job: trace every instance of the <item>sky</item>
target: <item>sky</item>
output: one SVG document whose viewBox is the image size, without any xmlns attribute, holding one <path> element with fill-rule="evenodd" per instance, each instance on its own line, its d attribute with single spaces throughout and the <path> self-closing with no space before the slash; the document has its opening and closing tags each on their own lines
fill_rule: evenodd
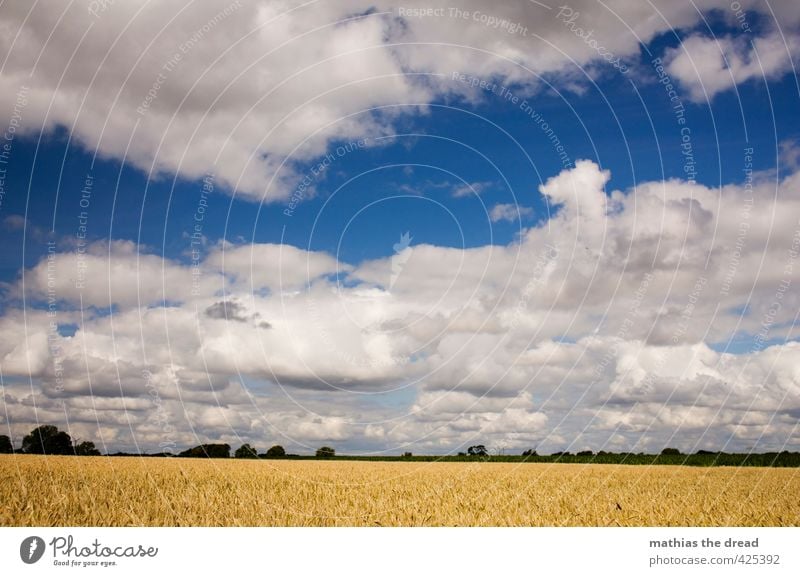
<svg viewBox="0 0 800 576">
<path fill-rule="evenodd" d="M 0 430 L 17 444 L 36 424 L 54 424 L 108 452 L 177 452 L 200 443 L 252 444 L 260 453 L 276 443 L 304 455 L 325 444 L 352 454 L 450 454 L 479 443 L 496 453 L 578 451 L 800 450 L 800 344 L 798 340 L 800 220 L 800 4 L 763 0 L 508 2 L 235 1 L 228 3 L 58 1 L 0 5 Z"/>
</svg>

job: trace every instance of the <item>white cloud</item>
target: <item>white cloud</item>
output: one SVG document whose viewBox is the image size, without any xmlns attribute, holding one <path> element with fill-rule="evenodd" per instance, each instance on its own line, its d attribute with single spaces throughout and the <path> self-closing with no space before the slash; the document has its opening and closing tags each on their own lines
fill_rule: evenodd
<svg viewBox="0 0 800 576">
<path fill-rule="evenodd" d="M 113 305 L 125 307 L 157 305 L 166 302 L 184 301 L 191 297 L 192 289 L 198 294 L 211 294 L 222 286 L 221 276 L 209 272 L 201 276 L 194 274 L 192 267 L 165 260 L 130 241 L 120 241 L 96 242 L 71 252 L 53 253 L 26 272 L 26 289 L 28 298 L 43 299 L 51 297 L 71 304 L 106 308 Z M 16 289 L 18 295 L 22 288 L 21 283 Z"/>
<path fill-rule="evenodd" d="M 769 344 L 792 336 L 800 295 L 781 286 L 796 284 L 800 243 L 800 174 L 792 173 L 796 153 L 785 148 L 789 176 L 778 182 L 756 178 L 752 191 L 739 184 L 713 189 L 676 180 L 640 183 L 634 190 L 607 190 L 610 173 L 585 160 L 541 184 L 539 190 L 558 212 L 547 224 L 525 229 L 513 244 L 460 249 L 418 243 L 404 251 L 402 273 L 394 276 L 392 256 L 352 265 L 326 253 L 278 244 L 213 245 L 196 267 L 160 256 L 129 241 L 95 242 L 85 252 L 61 251 L 33 266 L 11 287 L 0 323 L 0 364 L 4 381 L 1 417 L 18 438 L 39 420 L 67 425 L 74 435 L 99 439 L 111 447 L 156 449 L 165 443 L 181 448 L 200 441 L 283 443 L 304 451 L 326 441 L 367 449 L 451 450 L 478 439 L 492 446 L 563 448 L 567 445 L 655 448 L 689 430 L 702 447 L 794 447 L 800 404 L 797 342 Z M 13 111 L 20 85 L 28 86 L 20 130 L 30 135 L 64 126 L 86 149 L 128 162 L 147 172 L 197 179 L 212 171 L 218 184 L 245 200 L 286 201 L 303 175 L 305 166 L 338 142 L 391 134 L 398 119 L 438 99 L 478 97 L 465 83 L 451 81 L 454 71 L 517 86 L 519 95 L 535 94 L 543 76 L 556 88 L 581 87 L 608 69 L 597 52 L 546 9 L 531 3 L 460 2 L 469 17 L 439 16 L 400 16 L 397 5 L 385 2 L 246 2 L 225 6 L 176 6 L 143 2 L 116 2 L 94 18 L 86 0 L 47 6 L 5 2 L 0 8 L 0 42 L 7 57 L 0 80 L 0 110 Z M 751 44 L 727 37 L 712 39 L 693 31 L 703 13 L 718 7 L 731 19 L 729 1 L 631 3 L 581 0 L 570 4 L 577 22 L 622 60 L 638 61 L 641 45 L 666 32 L 691 31 L 681 46 L 665 53 L 668 71 L 700 101 L 745 82 L 787 73 L 798 46 L 799 5 L 741 2 L 755 14 L 788 27 L 783 37 L 771 26 Z M 517 220 L 533 213 L 530 208 L 498 203 L 489 211 L 492 222 Z M 454 197 L 480 195 L 491 183 L 481 181 L 451 189 Z M 730 339 L 750 344 L 737 356 L 714 351 Z M 80 325 L 74 336 L 60 336 L 57 327 L 70 322 Z M 480 13 L 507 24 L 494 28 Z M 4 222 L 12 228 L 26 223 L 13 217 Z M 430 7 L 420 0 L 403 7 Z"/>
<path fill-rule="evenodd" d="M 10 304 L 0 321 L 0 367 L 6 381 L 5 416 L 18 436 L 37 419 L 63 419 L 62 401 L 80 433 L 90 438 L 93 423 L 112 446 L 132 447 L 137 441 L 154 449 L 165 435 L 184 445 L 206 438 L 289 444 L 305 451 L 324 441 L 365 449 L 451 450 L 480 439 L 495 446 L 563 448 L 574 439 L 578 446 L 652 447 L 690 429 L 704 444 L 777 447 L 790 440 L 800 406 L 799 348 L 790 338 L 800 295 L 781 287 L 798 281 L 800 241 L 800 173 L 778 182 L 756 178 L 752 188 L 730 184 L 719 190 L 675 180 L 643 183 L 633 190 L 604 190 L 610 175 L 591 162 L 582 162 L 544 183 L 540 191 L 560 209 L 552 220 L 524 231 L 511 245 L 458 249 L 418 244 L 389 291 L 391 256 L 352 266 L 324 253 L 268 244 L 216 246 L 199 264 L 199 290 L 189 267 L 142 252 L 132 243 L 95 244 L 85 255 L 91 267 L 82 290 L 68 282 L 78 256 L 73 252 L 56 255 L 54 294 L 83 311 L 60 308 L 54 318 L 48 315 L 47 259 L 25 271 L 26 313 Z M 749 345 L 736 356 L 713 351 L 731 338 Z M 79 323 L 74 336 L 60 336 L 52 324 Z M 10 290 L 16 298 L 23 294 L 21 281 Z M 113 314 L 92 310 L 115 303 Z M 164 419 L 175 430 L 164 434 Z"/>
<path fill-rule="evenodd" d="M 491 209 L 489 213 L 490 220 L 495 223 L 502 221 L 514 222 L 528 217 L 533 214 L 533 209 L 529 207 L 521 206 L 514 204 L 496 204 Z"/>
<path fill-rule="evenodd" d="M 318 279 L 329 275 L 344 274 L 351 270 L 350 266 L 340 262 L 326 253 L 305 251 L 289 245 L 271 244 L 256 244 L 234 245 L 226 244 L 214 248 L 204 261 L 205 267 L 225 274 L 230 277 L 232 283 L 237 285 L 238 290 L 257 291 L 265 288 L 277 292 L 289 292 L 303 288 Z"/>
<path fill-rule="evenodd" d="M 6 56 L 0 81 L 0 110 L 11 115 L 21 86 L 28 88 L 18 130 L 30 135 L 64 126 L 76 142 L 102 156 L 123 159 L 146 172 L 198 179 L 213 171 L 217 186 L 245 199 L 270 202 L 287 200 L 305 174 L 304 167 L 338 142 L 392 134 L 395 120 L 442 96 L 476 97 L 468 85 L 450 80 L 454 71 L 520 85 L 519 94 L 536 92 L 545 75 L 555 88 L 589 83 L 602 69 L 615 74 L 594 48 L 556 17 L 559 10 L 527 2 L 493 4 L 472 0 L 458 4 L 468 17 L 451 15 L 449 5 L 420 0 L 405 1 L 403 8 L 438 7 L 443 15 L 432 17 L 401 16 L 397 4 L 386 1 L 319 2 L 309 5 L 291 1 L 239 0 L 230 4 L 184 6 L 135 0 L 116 2 L 101 11 L 90 12 L 91 0 L 33 5 L 5 2 L 0 9 L 0 43 Z M 577 15 L 576 25 L 592 30 L 595 39 L 616 56 L 636 62 L 641 46 L 660 34 L 694 27 L 706 11 L 717 8 L 730 13 L 729 1 L 630 3 L 577 0 L 569 5 Z M 762 73 L 750 54 L 725 38 L 718 43 L 694 36 L 687 40 L 688 52 L 675 52 L 670 69 L 697 94 L 700 77 L 711 94 Z M 765 73 L 771 77 L 786 70 L 788 53 L 774 33 L 755 40 Z M 743 5 L 760 16 L 793 26 L 800 17 L 800 10 L 790 2 L 776 6 L 744 1 Z M 720 48 L 728 58 L 730 69 L 724 69 Z M 689 57 L 700 67 L 698 77 Z M 791 51 L 797 37 L 789 35 Z"/>
<path fill-rule="evenodd" d="M 713 38 L 695 34 L 684 39 L 679 47 L 668 50 L 664 56 L 668 72 L 689 90 L 690 98 L 699 102 L 710 100 L 717 94 L 740 84 L 753 80 L 765 81 L 779 77 L 793 69 L 792 59 L 800 55 L 800 36 L 793 34 L 784 34 L 777 31 L 765 36 L 750 38 L 746 36 L 732 37 L 728 36 Z"/>
<path fill-rule="evenodd" d="M 240 1 L 230 5 L 193 6 L 189 11 L 178 5 L 156 5 L 141 1 L 114 3 L 95 18 L 87 12 L 91 2 L 84 0 L 57 8 L 3 6 L 0 12 L 4 32 L 0 41 L 8 57 L 0 84 L 4 111 L 23 83 L 30 88 L 21 121 L 28 134 L 65 125 L 79 143 L 106 156 L 125 159 L 145 171 L 199 178 L 211 170 L 219 183 L 244 198 L 271 201 L 288 198 L 298 177 L 294 161 L 307 161 L 323 153 L 332 140 L 354 140 L 387 132 L 387 122 L 369 110 L 382 105 L 428 101 L 427 91 L 405 76 L 392 52 L 384 47 L 388 25 L 381 15 L 352 19 L 360 4 L 321 3 L 312 8 L 292 10 L 289 3 Z"/>
<path fill-rule="evenodd" d="M 487 181 L 479 181 L 475 182 L 467 183 L 456 186 L 451 193 L 454 198 L 458 198 L 474 196 L 480 196 L 485 191 L 492 186 L 492 183 Z"/>
</svg>

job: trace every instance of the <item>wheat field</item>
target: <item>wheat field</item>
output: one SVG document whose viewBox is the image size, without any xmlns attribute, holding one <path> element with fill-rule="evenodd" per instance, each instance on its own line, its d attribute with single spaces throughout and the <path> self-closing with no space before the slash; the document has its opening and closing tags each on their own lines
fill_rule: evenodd
<svg viewBox="0 0 800 576">
<path fill-rule="evenodd" d="M 800 526 L 800 470 L 784 468 L 706 468 L 577 464 L 373 462 L 339 461 L 278 461 L 39 456 L 0 456 L 0 526 L 630 526 Z"/>
</svg>

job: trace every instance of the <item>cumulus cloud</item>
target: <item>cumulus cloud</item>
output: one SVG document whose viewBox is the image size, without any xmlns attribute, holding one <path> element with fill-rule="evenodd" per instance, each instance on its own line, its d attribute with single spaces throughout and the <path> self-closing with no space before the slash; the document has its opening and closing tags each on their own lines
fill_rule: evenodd
<svg viewBox="0 0 800 576">
<path fill-rule="evenodd" d="M 800 166 L 800 145 L 796 142 L 792 140 L 787 140 L 780 143 L 779 161 L 784 171 L 791 173 L 797 171 Z"/>
<path fill-rule="evenodd" d="M 281 243 L 210 244 L 195 266 L 161 256 L 144 246 L 117 240 L 53 251 L 8 286 L 0 323 L 0 369 L 4 378 L 1 417 L 17 439 L 39 420 L 67 425 L 76 436 L 98 437 L 104 447 L 155 450 L 206 441 L 281 442 L 302 451 L 331 440 L 359 449 L 455 450 L 475 440 L 506 447 L 655 449 L 686 430 L 704 446 L 795 448 L 800 396 L 794 323 L 800 297 L 795 290 L 800 244 L 800 183 L 794 150 L 787 145 L 780 179 L 712 188 L 678 180 L 643 182 L 628 190 L 609 189 L 610 173 L 592 161 L 580 161 L 538 186 L 555 215 L 545 224 L 524 228 L 512 243 L 460 249 L 421 243 L 360 263 L 342 262 L 334 255 Z M 11 114 L 25 86 L 18 137 L 63 129 L 82 147 L 105 158 L 123 159 L 150 175 L 197 179 L 211 173 L 218 189 L 249 201 L 286 201 L 315 160 L 337 145 L 389 135 L 406 119 L 437 100 L 461 102 L 481 98 L 481 90 L 452 79 L 455 72 L 514 86 L 516 94 L 535 95 L 545 81 L 554 89 L 581 89 L 599 75 L 616 73 L 558 12 L 535 3 L 459 2 L 460 15 L 443 3 L 350 2 L 241 1 L 192 7 L 140 1 L 117 2 L 92 13 L 90 1 L 0 6 L 0 42 L 7 57 L 0 80 L 0 112 Z M 797 3 L 740 2 L 763 25 L 751 41 L 708 37 L 696 27 L 715 8 L 735 25 L 728 0 L 638 3 L 577 0 L 569 6 L 572 21 L 624 62 L 637 63 L 642 44 L 673 31 L 686 40 L 664 54 L 668 72 L 699 101 L 744 83 L 787 73 L 797 52 Z M 525 220 L 531 209 L 496 203 L 489 213 L 493 222 Z M 456 198 L 483 194 L 492 183 L 478 181 L 461 185 L 444 184 Z M 3 220 L 11 232 L 29 224 L 19 216 Z"/>
<path fill-rule="evenodd" d="M 630 190 L 606 190 L 610 174 L 591 162 L 582 161 L 543 184 L 540 190 L 558 210 L 548 223 L 524 229 L 517 242 L 463 249 L 416 244 L 392 286 L 392 256 L 351 265 L 323 253 L 272 244 L 218 245 L 199 263 L 199 273 L 126 243 L 96 244 L 86 254 L 58 253 L 24 271 L 28 312 L 10 306 L 0 319 L 0 360 L 6 384 L 4 417 L 19 435 L 37 419 L 63 418 L 64 409 L 83 434 L 94 424 L 111 446 L 157 445 L 166 435 L 185 445 L 199 438 L 281 441 L 304 450 L 325 439 L 364 449 L 452 450 L 479 439 L 496 446 L 565 449 L 567 445 L 650 450 L 683 431 L 702 436 L 699 445 L 789 447 L 800 404 L 799 348 L 792 338 L 798 295 L 785 287 L 796 282 L 800 249 L 800 175 L 714 189 L 677 180 L 645 182 Z M 68 280 L 80 256 L 94 268 L 82 287 Z M 50 316 L 47 304 L 52 294 L 71 305 Z M 55 324 L 77 323 L 75 334 L 61 335 Z M 733 341 L 749 343 L 746 350 L 726 351 Z M 16 296 L 24 293 L 21 281 L 11 288 Z"/>
<path fill-rule="evenodd" d="M 200 178 L 210 171 L 222 187 L 248 199 L 271 201 L 288 197 L 297 181 L 294 165 L 320 155 L 333 140 L 349 141 L 386 133 L 386 123 L 369 110 L 381 105 L 429 101 L 424 89 L 405 76 L 399 62 L 384 45 L 388 29 L 386 19 L 381 15 L 357 17 L 359 2 L 348 6 L 323 3 L 311 9 L 294 8 L 290 3 L 237 1 L 226 5 L 200 6 L 188 11 L 177 5 L 153 5 L 146 2 L 115 3 L 93 16 L 88 10 L 94 3 L 84 0 L 55 10 L 3 5 L 0 16 L 6 30 L 1 39 L 7 58 L 2 81 L 4 111 L 24 83 L 30 86 L 21 126 L 28 133 L 66 126 L 78 142 L 109 157 L 122 157 L 147 172 L 177 174 L 189 178 Z"/>
<path fill-rule="evenodd" d="M 250 291 L 269 290 L 278 292 L 297 290 L 325 276 L 348 272 L 351 268 L 348 264 L 339 262 L 331 256 L 323 252 L 310 252 L 289 245 L 273 244 L 254 244 L 232 245 L 227 244 L 216 247 L 209 253 L 204 262 L 206 268 L 228 276 L 231 283 L 242 289 Z"/>
<path fill-rule="evenodd" d="M 755 79 L 765 81 L 779 77 L 793 69 L 793 61 L 800 53 L 800 37 L 795 34 L 784 34 L 777 31 L 768 35 L 753 38 L 724 36 L 715 38 L 694 34 L 684 39 L 679 47 L 668 50 L 665 55 L 668 72 L 688 89 L 691 98 L 699 102 L 710 100 L 717 94 L 738 85 Z"/>
<path fill-rule="evenodd" d="M 268 322 L 261 320 L 259 313 L 248 314 L 247 307 L 235 300 L 224 300 L 215 302 L 205 309 L 205 314 L 208 318 L 233 321 L 243 323 L 254 322 L 261 328 L 270 328 L 271 326 Z"/>
<path fill-rule="evenodd" d="M 304 167 L 335 145 L 392 134 L 397 119 L 444 96 L 476 97 L 469 85 L 451 80 L 454 71 L 518 85 L 521 93 L 536 91 L 546 76 L 555 88 L 589 83 L 605 62 L 601 54 L 558 15 L 561 10 L 530 2 L 496 3 L 489 7 L 480 0 L 461 1 L 458 14 L 446 3 L 412 0 L 399 7 L 388 1 L 315 2 L 236 0 L 228 4 L 206 4 L 187 10 L 177 4 L 136 1 L 110 3 L 98 11 L 95 1 L 84 0 L 44 5 L 2 4 L 0 43 L 6 56 L 0 84 L 0 110 L 11 115 L 23 87 L 25 106 L 17 122 L 20 135 L 65 128 L 76 143 L 103 156 L 125 160 L 149 174 L 198 179 L 213 172 L 218 188 L 251 201 L 283 201 L 290 197 L 305 176 Z M 578 0 L 569 4 L 576 26 L 589 30 L 610 54 L 636 62 L 642 44 L 665 32 L 692 28 L 712 8 L 731 12 L 728 0 L 705 0 L 694 3 L 663 1 L 648 4 Z M 671 55 L 671 71 L 698 96 L 701 77 L 710 95 L 763 73 L 770 77 L 785 71 L 797 37 L 788 36 L 789 48 L 774 33 L 755 40 L 757 55 L 729 39 L 711 40 L 695 35 L 687 39 L 686 49 Z M 792 2 L 771 6 L 744 1 L 745 9 L 791 26 L 798 22 L 800 11 Z"/>
</svg>

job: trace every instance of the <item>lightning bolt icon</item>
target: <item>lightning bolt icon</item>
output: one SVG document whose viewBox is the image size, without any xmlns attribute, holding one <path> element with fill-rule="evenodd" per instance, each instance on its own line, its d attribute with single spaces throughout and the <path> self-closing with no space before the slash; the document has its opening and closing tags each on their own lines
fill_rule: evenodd
<svg viewBox="0 0 800 576">
<path fill-rule="evenodd" d="M 30 544 L 29 555 L 29 559 L 31 559 L 32 558 L 34 553 L 38 547 L 38 539 L 33 539 Z"/>
</svg>

